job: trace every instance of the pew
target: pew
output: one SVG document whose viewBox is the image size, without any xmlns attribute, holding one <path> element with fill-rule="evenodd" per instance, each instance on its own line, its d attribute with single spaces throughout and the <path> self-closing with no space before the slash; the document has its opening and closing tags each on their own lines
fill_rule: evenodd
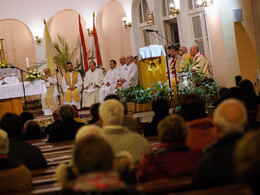
<svg viewBox="0 0 260 195">
<path fill-rule="evenodd" d="M 214 188 L 206 189 L 197 190 L 186 192 L 178 193 L 174 193 L 174 195 L 232 195 L 252 195 L 250 191 L 249 187 L 242 184 L 238 184 L 234 185 L 224 186 Z"/>
</svg>

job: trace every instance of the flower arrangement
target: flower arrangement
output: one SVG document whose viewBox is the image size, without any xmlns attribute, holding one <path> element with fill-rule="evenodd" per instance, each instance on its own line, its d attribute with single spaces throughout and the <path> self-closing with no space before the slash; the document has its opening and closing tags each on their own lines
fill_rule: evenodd
<svg viewBox="0 0 260 195">
<path fill-rule="evenodd" d="M 4 61 L 1 61 L 0 66 L 1 69 L 7 68 L 9 67 L 5 64 L 8 64 Z"/>
<path fill-rule="evenodd" d="M 35 80 L 44 79 L 44 73 L 40 70 L 34 69 L 29 71 L 29 75 L 26 76 L 26 81 L 31 81 L 31 82 Z"/>
</svg>

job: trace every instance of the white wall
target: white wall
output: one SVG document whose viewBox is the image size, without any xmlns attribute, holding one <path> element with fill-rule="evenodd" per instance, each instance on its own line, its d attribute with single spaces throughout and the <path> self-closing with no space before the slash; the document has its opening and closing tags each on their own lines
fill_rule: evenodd
<svg viewBox="0 0 260 195">
<path fill-rule="evenodd" d="M 79 0 L 75 1 L 67 0 L 46 0 L 42 1 L 36 0 L 23 0 L 25 1 L 17 0 L 1 0 L 1 9 L 0 20 L 10 18 L 19 20 L 28 26 L 34 36 L 38 36 L 43 38 L 44 32 L 44 27 L 43 18 L 45 18 L 47 22 L 56 14 L 61 11 L 67 9 L 72 9 L 79 13 L 85 20 L 90 28 L 92 28 L 92 12 L 99 13 L 100 9 L 102 11 L 103 7 L 110 1 L 108 0 L 98 0 L 94 1 L 90 0 Z M 40 45 L 35 44 L 36 50 L 37 59 L 41 60 L 45 59 L 45 46 L 44 39 Z M 126 13 L 127 17 L 131 20 L 131 14 L 132 0 L 118 0 L 122 5 Z M 97 28 L 98 34 L 100 33 L 98 26 L 100 25 L 97 17 Z M 133 42 L 133 31 L 131 37 L 132 44 Z"/>
</svg>

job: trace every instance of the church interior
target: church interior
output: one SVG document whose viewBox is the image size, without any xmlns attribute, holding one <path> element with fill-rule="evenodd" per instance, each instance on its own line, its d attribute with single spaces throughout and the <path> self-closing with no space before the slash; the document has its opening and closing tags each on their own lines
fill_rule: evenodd
<svg viewBox="0 0 260 195">
<path fill-rule="evenodd" d="M 77 191 L 106 194 L 259 194 L 258 184 L 260 161 L 255 155 L 260 151 L 259 137 L 260 117 L 260 101 L 258 97 L 260 90 L 260 0 L 76 0 L 47 0 L 43 1 L 29 0 L 1 0 L 0 5 L 0 158 L 0 194 L 77 194 Z M 207 61 L 208 73 L 204 74 L 203 70 L 199 68 L 199 76 L 193 76 L 194 81 L 189 81 L 188 72 L 194 73 L 192 65 L 196 66 L 195 54 L 188 63 L 188 68 L 180 69 L 180 76 L 175 64 L 171 70 L 171 59 L 178 55 L 184 46 L 191 55 L 193 46 Z M 13 140 L 18 138 L 7 130 L 17 128 L 11 124 L 26 118 L 19 139 L 26 140 L 27 125 L 41 129 L 41 137 L 27 140 L 26 144 L 18 146 Z M 28 147 L 37 147 L 32 155 L 38 158 L 25 163 L 10 158 L 16 153 L 26 151 Z M 117 149 L 113 144 L 121 140 L 120 144 L 126 143 L 128 138 L 136 148 L 128 153 L 116 153 Z M 109 137 L 110 129 L 117 131 L 126 121 L 131 133 L 126 137 Z M 80 166 L 84 159 L 95 175 L 93 184 L 76 180 L 77 176 L 91 180 L 92 174 L 80 174 L 88 165 Z M 71 139 L 62 138 L 62 128 L 69 130 L 77 127 Z M 51 83 L 46 74 L 48 68 L 57 88 L 51 88 L 52 92 L 48 91 Z M 101 98 L 101 86 L 114 87 L 113 92 L 104 92 Z M 66 123 L 69 112 L 73 112 L 75 123 Z M 203 171 L 206 177 L 219 176 L 221 181 L 202 179 Z M 122 101 L 124 106 L 106 98 L 110 94 L 118 96 L 110 98 Z M 174 51 L 173 47 L 179 50 L 176 56 L 168 56 L 168 50 Z M 111 167 L 102 169 L 102 156 Z M 135 156 L 137 148 L 146 154 L 140 158 Z M 168 154 L 181 152 L 183 156 L 176 159 Z M 31 168 L 30 165 L 42 160 L 44 165 Z M 114 118 L 120 118 L 121 109 L 124 115 L 117 125 Z M 84 154 L 89 154 L 95 161 L 83 158 Z M 175 133 L 166 132 L 168 129 L 182 129 Z M 225 88 L 226 98 L 221 96 L 221 89 Z M 119 72 L 111 73 L 113 67 L 120 68 Z M 10 178 L 17 182 L 17 186 L 12 187 Z M 98 146 L 94 151 L 87 151 L 87 146 L 94 148 Z M 217 158 L 223 158 L 223 163 L 219 166 Z M 8 173 L 15 168 L 17 176 Z M 103 176 L 96 176 L 99 167 Z M 68 108 L 66 102 L 70 102 L 74 109 Z M 169 166 L 171 160 L 180 163 Z M 217 161 L 215 166 L 210 167 L 211 161 Z M 6 75 L 5 68 L 10 69 L 10 75 Z M 56 92 L 57 100 L 50 99 Z M 135 77 L 130 71 L 135 71 L 139 76 Z M 94 93 L 97 87 L 99 91 L 99 97 Z M 252 89 L 253 96 L 245 94 Z M 22 83 L 18 90 L 14 84 Z M 114 86 L 108 79 L 115 79 Z M 248 83 L 239 85 L 240 80 Z M 196 141 L 201 147 L 193 146 Z M 229 144 L 223 144 L 229 137 Z M 204 134 L 205 129 L 209 130 L 209 134 Z M 35 149 L 28 149 L 28 154 Z M 55 127 L 58 133 L 54 136 Z M 206 146 L 213 148 L 207 151 Z M 234 177 L 236 170 L 239 176 Z M 113 75 L 105 77 L 106 73 Z M 229 125 L 236 122 L 236 126 Z M 100 133 L 103 129 L 107 133 Z M 13 78 L 13 72 L 17 77 Z M 123 56 L 125 61 L 121 62 Z M 123 86 L 129 83 L 128 87 Z"/>
</svg>

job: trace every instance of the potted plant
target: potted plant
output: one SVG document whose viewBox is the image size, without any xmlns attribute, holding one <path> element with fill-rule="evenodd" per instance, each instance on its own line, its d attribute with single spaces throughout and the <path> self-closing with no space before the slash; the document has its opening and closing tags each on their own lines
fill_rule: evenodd
<svg viewBox="0 0 260 195">
<path fill-rule="evenodd" d="M 132 86 L 132 85 L 128 88 L 123 88 L 125 89 L 117 88 L 116 90 L 116 94 L 119 98 L 121 102 L 126 103 L 128 110 L 128 111 L 132 112 L 136 110 L 135 106 L 136 102 L 136 95 L 138 92 L 138 86 Z"/>
<path fill-rule="evenodd" d="M 136 98 L 136 111 L 142 112 L 144 111 L 148 111 L 152 110 L 152 106 L 151 103 L 153 99 L 153 97 L 151 93 L 151 89 L 149 88 L 146 89 L 148 90 L 144 90 L 143 87 L 140 87 L 136 94 L 137 95 Z"/>
</svg>

